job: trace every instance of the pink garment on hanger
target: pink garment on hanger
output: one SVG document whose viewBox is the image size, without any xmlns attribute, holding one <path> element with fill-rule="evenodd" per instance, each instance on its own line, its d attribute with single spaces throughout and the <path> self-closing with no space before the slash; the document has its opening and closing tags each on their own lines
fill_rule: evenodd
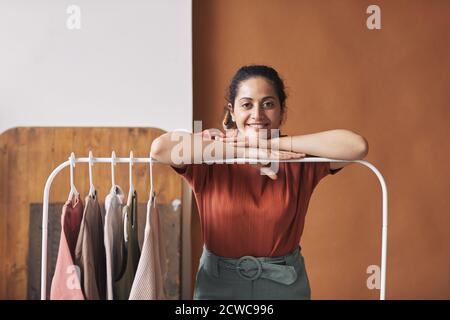
<svg viewBox="0 0 450 320">
<path fill-rule="evenodd" d="M 67 200 L 63 207 L 61 218 L 61 234 L 59 248 L 55 270 L 52 281 L 50 295 L 50 300 L 85 300 L 81 289 L 79 268 L 75 265 L 74 261 L 75 249 L 83 213 L 83 204 L 78 194 L 73 200 Z"/>
</svg>

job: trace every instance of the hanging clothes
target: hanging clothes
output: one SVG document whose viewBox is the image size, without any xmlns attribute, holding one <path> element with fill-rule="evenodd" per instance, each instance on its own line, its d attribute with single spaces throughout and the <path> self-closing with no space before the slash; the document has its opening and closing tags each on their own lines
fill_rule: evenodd
<svg viewBox="0 0 450 320">
<path fill-rule="evenodd" d="M 116 280 L 119 279 L 123 265 L 123 250 L 122 246 L 123 234 L 123 224 L 122 217 L 124 197 L 122 189 L 118 186 L 113 186 L 110 191 L 105 200 L 105 210 L 104 237 L 104 243 L 106 252 L 107 296 L 108 300 L 114 300 L 113 285 Z"/>
<path fill-rule="evenodd" d="M 164 288 L 164 282 L 166 275 L 166 264 L 165 243 L 162 238 L 161 225 L 160 217 L 158 208 L 156 204 L 156 194 L 153 192 L 150 200 L 148 201 L 144 241 L 141 255 L 130 295 L 130 300 L 159 300 L 166 299 L 166 294 Z"/>
<path fill-rule="evenodd" d="M 84 296 L 81 288 L 80 273 L 79 268 L 74 264 L 76 244 L 79 233 L 83 212 L 83 204 L 79 195 L 69 200 L 63 206 L 61 218 L 61 235 L 55 271 L 51 285 L 50 300 L 84 300 Z"/>
<path fill-rule="evenodd" d="M 81 271 L 82 287 L 86 300 L 102 300 L 106 299 L 106 259 L 105 255 L 103 217 L 97 197 L 96 191 L 85 198 L 85 206 L 79 234 L 75 252 L 75 260 Z"/>
<path fill-rule="evenodd" d="M 124 263 L 122 272 L 119 279 L 114 284 L 114 299 L 125 300 L 129 299 L 130 292 L 139 261 L 140 253 L 138 238 L 137 204 L 137 194 L 134 190 L 129 198 L 127 205 L 123 208 L 124 228 Z"/>
</svg>

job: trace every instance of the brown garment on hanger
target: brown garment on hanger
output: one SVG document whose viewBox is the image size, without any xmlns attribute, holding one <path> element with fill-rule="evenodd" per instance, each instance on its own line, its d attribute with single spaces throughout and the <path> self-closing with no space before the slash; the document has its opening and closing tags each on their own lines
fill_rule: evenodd
<svg viewBox="0 0 450 320">
<path fill-rule="evenodd" d="M 88 195 L 85 200 L 85 209 L 75 252 L 76 263 L 81 268 L 82 288 L 85 296 L 87 300 L 101 300 L 106 299 L 106 262 L 104 242 L 104 229 L 103 224 L 104 218 L 101 212 L 100 206 L 98 202 L 96 192 L 92 195 Z"/>
<path fill-rule="evenodd" d="M 114 299 L 123 300 L 128 300 L 138 265 L 140 256 L 140 252 L 138 240 L 137 202 L 137 195 L 136 191 L 133 191 L 131 198 L 123 209 L 124 221 L 124 228 L 126 228 L 127 238 L 123 245 L 124 253 L 123 269 L 120 277 L 114 284 Z"/>
<path fill-rule="evenodd" d="M 260 168 L 247 164 L 189 164 L 182 168 L 172 167 L 177 173 L 181 174 L 193 189 L 199 211 L 204 244 L 215 254 L 224 257 L 238 258 L 244 255 L 267 257 L 284 256 L 298 247 L 303 230 L 305 218 L 310 198 L 314 189 L 321 179 L 330 173 L 334 174 L 342 169 L 330 171 L 330 162 L 302 162 L 292 163 L 280 162 L 276 181 L 260 173 Z"/>
</svg>

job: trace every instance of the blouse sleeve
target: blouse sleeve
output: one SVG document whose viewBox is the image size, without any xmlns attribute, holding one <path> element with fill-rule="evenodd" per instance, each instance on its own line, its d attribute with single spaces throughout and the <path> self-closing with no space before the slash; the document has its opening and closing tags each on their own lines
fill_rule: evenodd
<svg viewBox="0 0 450 320">
<path fill-rule="evenodd" d="M 171 166 L 175 172 L 182 176 L 189 185 L 190 185 L 194 192 L 199 192 L 203 189 L 205 185 L 211 169 L 209 165 L 203 163 L 201 164 L 188 164 L 183 167 L 179 168 Z"/>
<path fill-rule="evenodd" d="M 310 164 L 312 164 L 314 169 L 314 179 L 313 186 L 316 186 L 320 181 L 322 179 L 329 174 L 333 175 L 340 171 L 343 168 L 335 169 L 331 169 L 330 166 L 330 162 L 314 162 Z"/>
</svg>

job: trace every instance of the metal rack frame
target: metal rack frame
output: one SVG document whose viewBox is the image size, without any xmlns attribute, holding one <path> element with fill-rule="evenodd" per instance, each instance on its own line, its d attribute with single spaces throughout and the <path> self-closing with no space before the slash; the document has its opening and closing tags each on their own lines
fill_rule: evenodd
<svg viewBox="0 0 450 320">
<path fill-rule="evenodd" d="M 313 157 L 315 158 L 308 158 L 289 160 L 280 160 L 277 162 L 347 162 L 358 163 L 367 167 L 373 171 L 380 182 L 382 194 L 382 236 L 381 269 L 380 300 L 385 300 L 386 284 L 386 272 L 387 250 L 388 214 L 388 200 L 387 187 L 384 179 L 381 173 L 375 166 L 368 162 L 363 160 L 358 160 L 348 161 Z M 51 185 L 56 175 L 63 169 L 71 164 L 71 160 L 70 159 L 62 163 L 54 169 L 47 179 L 44 190 L 43 201 L 42 234 L 41 276 L 41 300 L 46 300 L 47 273 L 47 253 L 48 223 L 49 194 Z M 74 163 L 131 163 L 158 163 L 158 161 L 148 158 L 93 158 L 83 157 L 73 159 Z M 204 163 L 213 164 L 211 163 L 234 164 L 247 163 L 251 162 L 256 163 L 257 159 L 241 158 L 235 159 L 218 160 L 210 161 L 204 161 Z"/>
</svg>

